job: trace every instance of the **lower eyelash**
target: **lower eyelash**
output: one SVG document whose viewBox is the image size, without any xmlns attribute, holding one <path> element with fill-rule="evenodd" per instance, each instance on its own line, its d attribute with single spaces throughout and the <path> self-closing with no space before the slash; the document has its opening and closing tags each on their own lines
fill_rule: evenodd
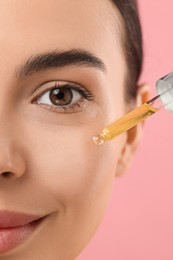
<svg viewBox="0 0 173 260">
<path fill-rule="evenodd" d="M 64 107 L 66 106 L 62 107 L 64 106 L 53 106 L 52 104 L 52 106 L 44 104 L 40 104 L 41 107 L 45 108 L 51 112 L 56 112 L 67 113 L 68 110 L 68 113 L 78 112 L 77 110 L 76 112 L 76 107 L 78 107 L 80 109 L 86 107 L 88 104 L 87 100 L 84 100 L 79 103 L 74 104 L 69 107 L 68 106 Z"/>
</svg>

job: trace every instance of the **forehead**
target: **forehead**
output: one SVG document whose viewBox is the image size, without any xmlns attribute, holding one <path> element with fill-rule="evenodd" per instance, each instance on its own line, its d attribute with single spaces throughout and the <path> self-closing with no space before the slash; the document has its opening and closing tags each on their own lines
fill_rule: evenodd
<svg viewBox="0 0 173 260">
<path fill-rule="evenodd" d="M 0 35 L 1 49 L 3 44 L 10 47 L 10 45 L 16 46 L 18 50 L 35 47 L 33 48 L 44 49 L 55 47 L 55 45 L 65 48 L 80 47 L 94 49 L 96 50 L 101 47 L 105 49 L 106 39 L 111 40 L 118 44 L 119 38 L 119 18 L 118 13 L 109 0 L 48 0 L 23 0 L 1 0 L 0 17 L 0 27 L 1 33 Z"/>
</svg>

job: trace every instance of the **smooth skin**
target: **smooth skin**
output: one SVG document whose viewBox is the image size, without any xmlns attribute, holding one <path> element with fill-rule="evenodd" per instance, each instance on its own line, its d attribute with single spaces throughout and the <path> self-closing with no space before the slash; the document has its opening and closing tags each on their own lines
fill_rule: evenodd
<svg viewBox="0 0 173 260">
<path fill-rule="evenodd" d="M 0 162 L 0 210 L 9 210 L 44 216 L 49 215 L 41 227 L 32 234 L 30 238 L 21 245 L 10 251 L 0 255 L 0 259 L 15 260 L 74 260 L 94 234 L 101 220 L 109 198 L 112 184 L 116 175 L 121 175 L 126 171 L 139 141 L 142 125 L 137 126 L 132 130 L 101 146 L 96 146 L 92 139 L 94 135 L 99 133 L 105 126 L 123 115 L 130 109 L 124 98 L 125 86 L 125 80 L 128 70 L 122 46 L 122 21 L 119 13 L 113 5 L 107 0 L 1 0 L 0 17 L 0 115 L 0 145 L 1 149 Z M 17 71 L 32 56 L 47 52 L 58 51 L 68 51 L 72 49 L 80 49 L 88 51 L 103 61 L 107 70 L 105 71 L 95 67 L 75 64 L 41 70 L 33 73 L 24 78 L 17 78 Z M 63 82 L 72 82 L 90 91 L 95 97 L 91 100 L 85 100 L 84 105 L 78 105 L 72 110 L 66 112 L 50 110 L 50 100 L 49 96 L 34 103 L 39 93 L 40 96 L 54 86 L 57 81 L 61 86 Z M 139 105 L 146 100 L 147 88 L 140 86 L 134 106 Z M 3 173 L 8 171 L 8 177 Z"/>
</svg>

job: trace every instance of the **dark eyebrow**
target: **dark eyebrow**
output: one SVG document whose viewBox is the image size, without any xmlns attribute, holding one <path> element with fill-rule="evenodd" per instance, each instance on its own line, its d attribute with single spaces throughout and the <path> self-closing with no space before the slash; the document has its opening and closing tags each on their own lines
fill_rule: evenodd
<svg viewBox="0 0 173 260">
<path fill-rule="evenodd" d="M 61 68 L 67 66 L 72 65 L 97 68 L 104 72 L 106 71 L 106 67 L 103 61 L 90 52 L 86 50 L 80 49 L 71 49 L 73 50 L 65 51 L 54 51 L 33 55 L 19 68 L 16 69 L 16 74 L 17 78 L 22 79 L 32 74 L 33 73 L 44 70 L 54 68 Z"/>
</svg>

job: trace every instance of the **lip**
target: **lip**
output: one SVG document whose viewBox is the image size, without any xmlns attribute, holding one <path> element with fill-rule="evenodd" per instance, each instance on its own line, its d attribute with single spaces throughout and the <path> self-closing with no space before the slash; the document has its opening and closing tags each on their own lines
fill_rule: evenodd
<svg viewBox="0 0 173 260">
<path fill-rule="evenodd" d="M 14 212 L 6 210 L 2 211 L 0 211 L 0 253 L 4 253 L 18 246 L 24 242 L 30 236 L 46 217 L 47 216 L 33 215 L 24 213 Z"/>
<path fill-rule="evenodd" d="M 16 227 L 26 225 L 29 223 L 39 219 L 43 217 L 43 216 L 27 214 L 25 213 L 21 213 L 9 211 L 5 210 L 6 211 L 0 211 L 0 230 L 1 228 L 5 228 Z"/>
</svg>

